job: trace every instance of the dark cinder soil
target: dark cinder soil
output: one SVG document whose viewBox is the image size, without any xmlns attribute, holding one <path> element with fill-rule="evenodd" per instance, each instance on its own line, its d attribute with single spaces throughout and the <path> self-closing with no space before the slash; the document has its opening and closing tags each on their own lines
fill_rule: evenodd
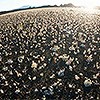
<svg viewBox="0 0 100 100">
<path fill-rule="evenodd" d="M 0 100 L 100 100 L 100 11 L 96 12 L 89 12 L 82 9 L 60 8 L 51 8 L 47 9 L 38 9 L 25 11 L 2 15 L 0 15 Z"/>
</svg>

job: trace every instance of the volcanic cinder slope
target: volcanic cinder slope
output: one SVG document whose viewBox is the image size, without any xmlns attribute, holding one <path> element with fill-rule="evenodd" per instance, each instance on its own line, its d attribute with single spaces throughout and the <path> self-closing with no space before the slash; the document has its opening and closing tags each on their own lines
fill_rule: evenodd
<svg viewBox="0 0 100 100">
<path fill-rule="evenodd" d="M 3 100 L 100 100 L 100 11 L 90 13 L 81 9 L 63 8 L 50 8 L 46 9 L 38 9 L 30 10 L 2 15 L 0 15 L 0 99 Z"/>
</svg>

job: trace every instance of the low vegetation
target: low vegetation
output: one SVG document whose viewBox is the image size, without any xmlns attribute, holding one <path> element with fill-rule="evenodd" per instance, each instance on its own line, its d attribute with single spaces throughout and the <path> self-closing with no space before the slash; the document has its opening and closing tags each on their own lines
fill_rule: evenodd
<svg viewBox="0 0 100 100">
<path fill-rule="evenodd" d="M 19 12 L 3 15 L 0 16 L 0 99 L 9 100 L 7 99 L 15 100 L 13 99 L 24 100 L 63 100 L 100 100 L 100 13 L 88 13 L 79 9 L 71 8 L 47 8 L 43 9 L 38 9 L 30 10 Z"/>
</svg>

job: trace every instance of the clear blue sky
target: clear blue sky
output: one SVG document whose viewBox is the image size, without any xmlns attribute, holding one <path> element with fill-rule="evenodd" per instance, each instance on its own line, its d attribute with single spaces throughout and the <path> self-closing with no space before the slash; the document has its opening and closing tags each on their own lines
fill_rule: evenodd
<svg viewBox="0 0 100 100">
<path fill-rule="evenodd" d="M 40 6 L 49 4 L 52 5 L 57 4 L 57 5 L 69 3 L 72 3 L 79 6 L 88 6 L 89 3 L 91 6 L 100 6 L 100 0 L 0 0 L 0 11 L 10 10 L 13 9 L 21 7 L 27 5 L 36 6 Z"/>
</svg>

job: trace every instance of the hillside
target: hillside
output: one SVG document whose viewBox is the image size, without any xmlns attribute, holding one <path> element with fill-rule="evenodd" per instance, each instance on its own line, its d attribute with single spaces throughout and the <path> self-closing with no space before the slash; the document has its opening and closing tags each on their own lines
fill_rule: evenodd
<svg viewBox="0 0 100 100">
<path fill-rule="evenodd" d="M 86 11 L 82 11 L 82 9 L 60 8 L 46 8 L 44 9 L 37 9 L 18 12 L 4 15 L 0 15 L 0 99 L 3 100 L 9 100 L 7 99 L 16 100 L 70 100 L 100 100 L 100 42 L 100 12 L 90 13 Z"/>
</svg>

